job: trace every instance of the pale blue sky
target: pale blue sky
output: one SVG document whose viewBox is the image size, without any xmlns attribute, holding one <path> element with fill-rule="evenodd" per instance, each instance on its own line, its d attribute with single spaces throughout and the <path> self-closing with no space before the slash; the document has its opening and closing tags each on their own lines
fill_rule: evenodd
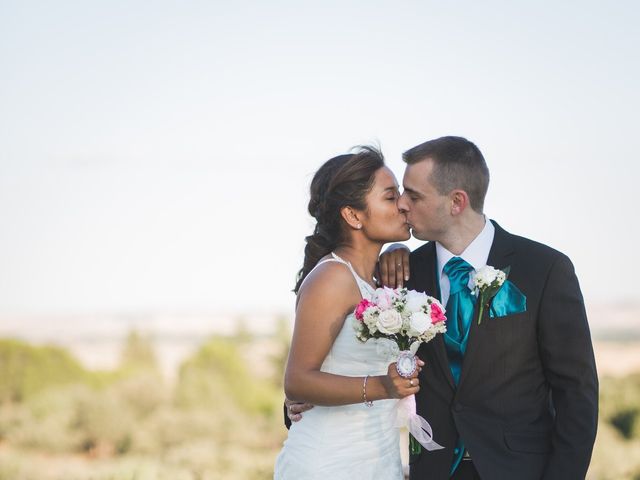
<svg viewBox="0 0 640 480">
<path fill-rule="evenodd" d="M 379 142 L 399 180 L 402 176 L 401 152 L 428 139 L 447 134 L 465 135 L 481 147 L 493 175 L 485 212 L 509 230 L 547 243 L 567 253 L 574 260 L 587 302 L 637 301 L 640 233 L 636 202 L 640 171 L 637 152 L 640 70 L 638 58 L 640 10 L 636 2 L 523 2 L 331 1 L 302 6 L 299 2 L 46 2 L 0 1 L 0 314 L 168 311 L 291 311 L 292 285 L 312 223 L 306 212 L 307 188 L 313 172 L 324 160 L 360 143 Z"/>
</svg>

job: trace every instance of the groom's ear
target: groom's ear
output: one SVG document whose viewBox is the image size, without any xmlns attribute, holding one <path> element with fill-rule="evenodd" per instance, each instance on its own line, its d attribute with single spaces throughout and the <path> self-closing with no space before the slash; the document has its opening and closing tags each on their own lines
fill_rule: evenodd
<svg viewBox="0 0 640 480">
<path fill-rule="evenodd" d="M 469 198 L 467 193 L 463 190 L 453 190 L 450 194 L 451 205 L 450 208 L 450 212 L 452 216 L 456 216 L 461 214 L 469 205 Z"/>
<path fill-rule="evenodd" d="M 342 217 L 346 222 L 349 226 L 355 229 L 362 229 L 362 220 L 359 215 L 358 211 L 349 206 L 341 207 L 340 213 Z"/>
</svg>

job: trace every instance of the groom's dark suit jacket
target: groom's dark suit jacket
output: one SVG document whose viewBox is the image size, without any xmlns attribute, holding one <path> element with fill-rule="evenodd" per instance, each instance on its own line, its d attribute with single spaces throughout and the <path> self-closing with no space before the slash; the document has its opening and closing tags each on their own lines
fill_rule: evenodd
<svg viewBox="0 0 640 480">
<path fill-rule="evenodd" d="M 598 404 L 598 382 L 591 340 L 582 296 L 573 266 L 568 257 L 542 244 L 508 233 L 495 223 L 495 235 L 487 264 L 500 269 L 511 266 L 509 278 L 527 298 L 527 311 L 492 319 L 485 313 L 481 324 L 477 325 L 477 308 L 471 327 L 459 385 L 455 386 L 449 367 L 442 334 L 420 348 L 417 355 L 427 363 L 420 375 L 421 389 L 417 396 L 417 410 L 433 427 L 434 439 L 446 448 L 411 457 L 411 480 L 448 480 L 456 438 L 460 435 L 482 480 L 571 480 L 584 478 L 590 459 L 596 432 Z M 431 241 L 410 254 L 411 279 L 407 287 L 440 297 L 435 243 Z"/>
</svg>

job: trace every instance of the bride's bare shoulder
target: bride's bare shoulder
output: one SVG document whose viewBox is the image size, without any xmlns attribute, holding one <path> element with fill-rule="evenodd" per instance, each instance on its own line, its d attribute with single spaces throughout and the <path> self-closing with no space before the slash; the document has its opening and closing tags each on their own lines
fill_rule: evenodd
<svg viewBox="0 0 640 480">
<path fill-rule="evenodd" d="M 317 266 L 312 272 L 310 272 L 298 292 L 298 300 L 313 300 L 321 302 L 331 300 L 335 302 L 343 299 L 348 301 L 352 301 L 354 297 L 359 297 L 359 290 L 352 274 L 348 266 L 341 262 L 337 261 L 327 261 Z"/>
</svg>

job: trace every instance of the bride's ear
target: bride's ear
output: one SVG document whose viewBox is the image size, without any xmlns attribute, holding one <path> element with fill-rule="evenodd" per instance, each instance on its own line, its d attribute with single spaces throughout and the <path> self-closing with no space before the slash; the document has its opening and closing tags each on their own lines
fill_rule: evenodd
<svg viewBox="0 0 640 480">
<path fill-rule="evenodd" d="M 359 230 L 362 228 L 362 222 L 359 213 L 351 207 L 347 206 L 341 208 L 340 213 L 342 217 L 349 226 L 354 229 Z"/>
</svg>

